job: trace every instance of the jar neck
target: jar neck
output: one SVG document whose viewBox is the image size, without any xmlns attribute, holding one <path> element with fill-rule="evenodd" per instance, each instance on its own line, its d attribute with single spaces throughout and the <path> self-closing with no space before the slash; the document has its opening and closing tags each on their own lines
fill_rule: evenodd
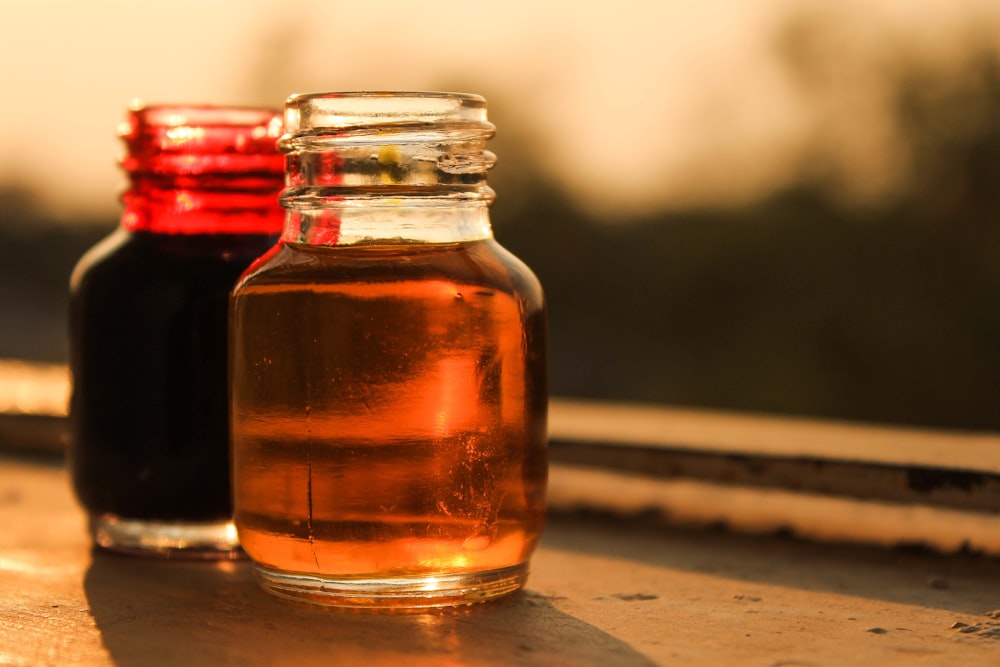
<svg viewBox="0 0 1000 667">
<path fill-rule="evenodd" d="M 282 242 L 315 245 L 344 245 L 465 242 L 493 238 L 488 208 L 484 205 L 478 206 L 445 207 L 427 206 L 420 202 L 398 200 L 394 203 L 362 204 L 352 202 L 353 206 L 326 206 L 314 209 L 290 210 L 286 213 Z"/>
<path fill-rule="evenodd" d="M 122 227 L 130 231 L 147 231 L 171 234 L 278 234 L 282 228 L 283 212 L 277 200 L 283 181 L 283 159 L 275 144 L 281 128 L 277 113 L 266 109 L 196 106 L 154 106 L 133 108 L 118 132 L 128 148 L 120 164 L 130 180 L 130 187 L 123 195 Z"/>
<path fill-rule="evenodd" d="M 389 243 L 440 243 L 479 240 L 492 237 L 488 208 L 495 197 L 486 180 L 486 172 L 495 162 L 495 156 L 484 148 L 495 128 L 485 118 L 485 100 L 472 96 L 432 93 L 344 93 L 291 97 L 286 107 L 286 131 L 278 145 L 286 154 L 286 186 L 280 201 L 287 210 L 283 242 L 323 245 L 347 245 Z"/>
<path fill-rule="evenodd" d="M 224 189 L 208 190 L 202 188 L 162 187 L 133 178 L 132 187 L 121 196 L 124 208 L 121 220 L 122 226 L 129 231 L 145 231 L 169 234 L 279 234 L 283 226 L 284 214 L 277 201 L 278 189 L 274 189 L 272 181 L 266 184 L 272 190 L 263 194 L 252 186 L 245 189 L 236 189 L 227 184 Z"/>
</svg>

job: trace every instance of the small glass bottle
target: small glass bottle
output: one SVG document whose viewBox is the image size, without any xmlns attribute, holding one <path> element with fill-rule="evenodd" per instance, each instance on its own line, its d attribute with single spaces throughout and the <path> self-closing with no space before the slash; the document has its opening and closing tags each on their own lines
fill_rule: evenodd
<svg viewBox="0 0 1000 667">
<path fill-rule="evenodd" d="M 132 108 L 118 132 L 128 148 L 121 164 L 130 180 L 120 227 L 81 258 L 71 277 L 70 366 L 72 373 L 70 471 L 77 496 L 88 514 L 95 545 L 114 551 L 171 557 L 232 558 L 240 554 L 231 517 L 228 428 L 227 333 L 228 294 L 241 273 L 278 240 L 284 216 L 277 199 L 283 184 L 284 160 L 275 143 L 281 132 L 280 112 L 265 109 L 200 106 L 149 106 Z"/>
<path fill-rule="evenodd" d="M 286 103 L 286 133 L 279 144 L 287 154 L 286 224 L 280 244 L 243 274 L 231 298 L 231 367 L 234 509 L 240 539 L 265 589 L 283 597 L 336 607 L 415 608 L 463 604 L 489 599 L 521 588 L 543 525 L 547 462 L 546 314 L 541 287 L 529 269 L 493 239 L 488 210 L 494 196 L 485 177 L 496 158 L 484 148 L 494 131 L 481 96 L 437 93 L 333 93 L 294 96 Z"/>
</svg>

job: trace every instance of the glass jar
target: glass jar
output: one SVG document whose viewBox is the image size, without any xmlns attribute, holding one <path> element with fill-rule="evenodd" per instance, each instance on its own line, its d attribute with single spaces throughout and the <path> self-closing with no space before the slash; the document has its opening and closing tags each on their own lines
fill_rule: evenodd
<svg viewBox="0 0 1000 667">
<path fill-rule="evenodd" d="M 229 292 L 241 273 L 278 240 L 284 216 L 277 199 L 283 184 L 284 160 L 275 143 L 281 131 L 280 112 L 263 109 L 197 106 L 150 106 L 133 108 L 118 132 L 128 148 L 121 164 L 130 180 L 120 227 L 81 258 L 71 278 L 70 363 L 72 374 L 70 470 L 77 497 L 90 516 L 90 527 L 96 546 L 123 552 L 176 557 L 229 558 L 240 553 L 231 517 L 228 446 L 227 317 Z"/>
<path fill-rule="evenodd" d="M 419 608 L 471 603 L 509 593 L 522 586 L 543 525 L 547 462 L 546 314 L 541 287 L 529 269 L 493 239 L 488 210 L 494 196 L 485 179 L 496 158 L 484 148 L 494 131 L 481 96 L 435 93 L 335 93 L 292 96 L 285 107 L 286 133 L 279 144 L 287 154 L 286 225 L 279 245 L 246 271 L 231 299 L 231 387 L 235 523 L 263 587 L 278 596 L 332 606 Z"/>
</svg>

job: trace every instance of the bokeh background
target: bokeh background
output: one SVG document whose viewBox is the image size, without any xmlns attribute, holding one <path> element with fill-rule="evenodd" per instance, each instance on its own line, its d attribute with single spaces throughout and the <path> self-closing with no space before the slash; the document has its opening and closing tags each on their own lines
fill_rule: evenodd
<svg viewBox="0 0 1000 667">
<path fill-rule="evenodd" d="M 289 93 L 367 89 L 437 89 L 484 93 L 497 126 L 494 223 L 497 238 L 532 266 L 547 289 L 551 311 L 551 386 L 557 395 L 967 429 L 1000 429 L 1000 4 L 993 0 L 843 0 L 837 3 L 799 0 L 408 2 L 150 0 L 4 0 L 0 6 L 0 188 L 0 358 L 64 362 L 68 276 L 77 257 L 116 225 L 123 180 L 117 170 L 116 126 L 131 100 L 279 105 Z"/>
</svg>

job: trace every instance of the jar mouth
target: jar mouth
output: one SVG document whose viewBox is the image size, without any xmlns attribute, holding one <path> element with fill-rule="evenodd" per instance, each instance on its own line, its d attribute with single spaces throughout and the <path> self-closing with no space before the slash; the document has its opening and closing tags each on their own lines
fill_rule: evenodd
<svg viewBox="0 0 1000 667">
<path fill-rule="evenodd" d="M 280 132 L 281 111 L 270 108 L 243 106 L 230 106 L 206 104 L 147 104 L 134 101 L 129 108 L 129 119 L 119 127 L 119 134 L 124 137 L 142 126 L 162 128 L 173 128 L 186 126 L 201 127 L 238 127 L 271 129 L 272 136 L 277 136 Z"/>
<path fill-rule="evenodd" d="M 487 121 L 486 98 L 475 94 L 426 91 L 349 91 L 292 95 L 285 103 L 285 131 L 290 135 L 319 132 L 348 132 L 359 128 L 377 126 L 381 128 L 423 125 L 479 125 L 492 134 L 493 126 Z"/>
<path fill-rule="evenodd" d="M 281 112 L 270 108 L 189 104 L 169 105 L 145 105 L 133 103 L 130 107 L 125 121 L 118 126 L 118 136 L 124 142 L 126 150 L 119 163 L 128 174 L 141 178 L 157 177 L 202 176 L 212 174 L 258 174 L 266 180 L 282 181 L 284 170 L 283 157 L 278 150 L 277 141 L 283 130 Z M 190 183 L 184 187 L 197 187 L 198 183 Z M 179 187 L 177 182 L 170 187 Z"/>
</svg>

